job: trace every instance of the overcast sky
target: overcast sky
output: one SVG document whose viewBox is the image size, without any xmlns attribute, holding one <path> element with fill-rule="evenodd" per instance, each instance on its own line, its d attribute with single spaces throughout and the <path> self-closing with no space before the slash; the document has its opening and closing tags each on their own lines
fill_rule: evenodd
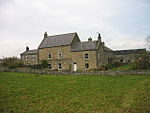
<svg viewBox="0 0 150 113">
<path fill-rule="evenodd" d="M 25 52 L 26 42 L 30 49 L 36 49 L 42 40 L 44 32 L 47 31 L 48 35 L 65 34 L 63 33 L 77 32 L 79 36 L 82 41 L 86 41 L 91 36 L 95 41 L 97 38 L 97 32 L 100 32 L 102 37 L 102 41 L 105 41 L 106 46 L 107 46 L 114 50 L 127 49 L 146 48 L 145 39 L 150 33 L 150 0 L 0 0 L 0 58 L 11 56 L 18 56 L 19 58 L 20 53 Z"/>
</svg>

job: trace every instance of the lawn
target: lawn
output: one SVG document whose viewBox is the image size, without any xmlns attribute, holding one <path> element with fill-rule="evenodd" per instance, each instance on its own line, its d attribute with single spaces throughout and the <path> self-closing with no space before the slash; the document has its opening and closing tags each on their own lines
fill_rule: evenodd
<svg viewBox="0 0 150 113">
<path fill-rule="evenodd" d="M 134 66 L 130 65 L 122 65 L 124 66 L 120 66 L 112 69 L 113 70 L 134 70 L 136 68 Z"/>
<path fill-rule="evenodd" d="M 150 113 L 150 75 L 137 76 L 133 75 L 123 76 L 74 76 L 46 75 L 28 74 L 8 72 L 1 72 L 0 75 L 0 113 Z"/>
</svg>

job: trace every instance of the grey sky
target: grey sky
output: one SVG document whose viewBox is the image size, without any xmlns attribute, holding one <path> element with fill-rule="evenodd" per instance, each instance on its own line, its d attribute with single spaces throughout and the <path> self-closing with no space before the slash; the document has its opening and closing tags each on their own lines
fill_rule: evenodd
<svg viewBox="0 0 150 113">
<path fill-rule="evenodd" d="M 19 54 L 25 50 L 26 42 L 29 46 L 31 50 L 37 48 L 41 41 L 42 41 L 44 32 L 47 31 L 48 35 L 52 35 L 73 32 L 77 32 L 82 41 L 88 40 L 87 38 L 91 37 L 95 40 L 97 36 L 96 32 L 100 32 L 102 35 L 102 39 L 107 46 L 115 50 L 118 49 L 125 49 L 142 48 L 146 47 L 145 40 L 146 36 L 150 34 L 150 0 L 0 0 L 0 58 L 4 57 L 13 56 L 19 56 Z"/>
</svg>

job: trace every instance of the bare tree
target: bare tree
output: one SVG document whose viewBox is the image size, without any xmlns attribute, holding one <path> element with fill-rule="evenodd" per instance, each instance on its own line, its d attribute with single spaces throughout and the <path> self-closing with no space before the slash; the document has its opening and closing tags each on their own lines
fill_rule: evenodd
<svg viewBox="0 0 150 113">
<path fill-rule="evenodd" d="M 148 45 L 148 46 L 150 50 L 150 35 L 148 35 L 145 40 L 147 45 Z"/>
</svg>

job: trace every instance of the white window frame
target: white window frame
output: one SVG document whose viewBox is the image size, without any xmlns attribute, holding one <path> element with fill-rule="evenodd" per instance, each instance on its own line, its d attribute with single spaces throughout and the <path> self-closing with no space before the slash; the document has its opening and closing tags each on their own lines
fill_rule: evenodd
<svg viewBox="0 0 150 113">
<path fill-rule="evenodd" d="M 85 69 L 89 69 L 89 65 L 90 64 L 88 63 L 85 63 Z M 86 65 L 87 64 L 88 64 L 87 66 L 88 66 L 87 68 Z"/>
<path fill-rule="evenodd" d="M 31 58 L 32 61 L 36 60 L 35 59 L 35 55 L 32 55 Z"/>
<path fill-rule="evenodd" d="M 25 61 L 28 61 L 28 56 L 26 54 L 25 59 Z"/>
<path fill-rule="evenodd" d="M 52 64 L 50 64 L 52 63 L 48 64 L 48 67 L 49 69 L 52 69 Z M 51 68 L 50 67 L 49 65 L 51 65 Z"/>
<path fill-rule="evenodd" d="M 62 57 L 62 52 L 58 52 L 58 59 L 61 59 Z"/>
<path fill-rule="evenodd" d="M 89 54 L 87 53 L 85 53 L 84 56 L 85 59 L 89 59 Z M 87 58 L 86 56 L 87 54 Z"/>
<path fill-rule="evenodd" d="M 49 52 L 48 57 L 48 59 L 51 59 L 52 58 L 51 54 Z M 50 55 L 51 57 L 49 57 Z"/>
<path fill-rule="evenodd" d="M 58 70 L 62 70 L 62 63 L 58 63 Z M 59 64 L 61 64 L 59 65 Z M 60 65 L 61 65 L 61 66 Z M 61 68 L 60 68 L 61 67 Z"/>
</svg>

